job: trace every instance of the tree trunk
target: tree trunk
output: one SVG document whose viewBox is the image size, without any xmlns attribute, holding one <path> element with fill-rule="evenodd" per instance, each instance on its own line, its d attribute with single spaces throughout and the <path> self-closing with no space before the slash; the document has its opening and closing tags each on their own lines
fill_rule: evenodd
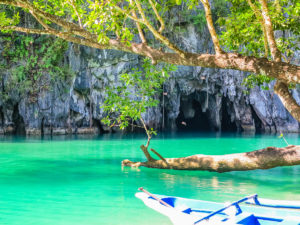
<svg viewBox="0 0 300 225">
<path fill-rule="evenodd" d="M 288 85 L 283 82 L 282 82 L 279 80 L 277 80 L 276 85 L 275 83 L 274 90 L 275 92 L 278 96 L 282 102 L 284 106 L 297 121 L 300 121 L 300 107 L 296 101 L 293 97 L 288 88 Z"/>
<path fill-rule="evenodd" d="M 243 153 L 220 155 L 195 155 L 186 157 L 178 158 L 166 158 L 167 164 L 162 160 L 149 161 L 145 162 L 132 162 L 128 160 L 124 160 L 122 163 L 123 166 L 130 166 L 134 167 L 143 166 L 151 168 L 169 169 L 182 170 L 202 170 L 218 172 L 242 171 L 260 169 L 268 169 L 281 166 L 287 166 L 300 165 L 300 145 L 291 145 L 283 148 L 269 147 L 264 149 Z"/>
</svg>

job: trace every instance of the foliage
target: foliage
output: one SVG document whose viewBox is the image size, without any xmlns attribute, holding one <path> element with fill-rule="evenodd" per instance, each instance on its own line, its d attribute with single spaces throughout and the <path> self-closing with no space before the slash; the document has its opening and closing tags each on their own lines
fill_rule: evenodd
<svg viewBox="0 0 300 225">
<path fill-rule="evenodd" d="M 23 4 L 32 3 L 35 11 L 41 10 L 44 12 L 39 14 L 39 19 L 48 24 L 51 29 L 63 32 L 69 32 L 73 38 L 77 37 L 80 41 L 83 39 L 96 40 L 104 46 L 99 48 L 110 48 L 128 51 L 124 45 L 115 44 L 109 44 L 111 40 L 116 41 L 112 43 L 124 43 L 129 46 L 136 41 L 138 26 L 142 29 L 141 36 L 145 36 L 148 42 L 148 46 L 160 48 L 165 46 L 182 56 L 184 55 L 181 47 L 173 45 L 168 38 L 175 28 L 171 26 L 164 30 L 160 31 L 163 20 L 167 25 L 168 16 L 173 15 L 170 12 L 174 6 L 180 6 L 182 15 L 187 16 L 190 21 L 202 28 L 205 26 L 206 19 L 204 15 L 204 11 L 198 0 L 169 0 L 165 1 L 145 0 L 123 0 L 125 1 L 113 0 L 108 1 L 100 0 L 37 0 L 27 1 Z M 215 0 L 209 1 L 211 8 L 213 21 L 219 25 L 219 29 L 216 29 L 219 34 L 220 43 L 225 52 L 237 52 L 243 55 L 249 56 L 253 56 L 257 58 L 266 57 L 271 60 L 270 52 L 266 42 L 262 24 L 262 13 L 259 1 L 253 0 Z M 300 4 L 298 0 L 274 0 L 268 2 L 268 9 L 275 33 L 277 45 L 283 56 L 285 62 L 289 62 L 293 59 L 295 51 L 299 50 L 300 36 Z M 4 6 L 7 8 L 0 9 L 0 26 L 5 26 L 20 25 L 20 19 L 19 12 L 35 15 L 28 8 L 22 11 L 16 7 L 10 6 Z M 267 84 L 271 79 L 269 73 L 259 71 L 268 75 L 251 75 L 245 79 L 244 83 L 247 87 L 260 86 L 266 90 Z M 69 20 L 81 26 L 69 27 Z M 54 15 L 46 18 L 50 21 L 46 21 L 43 13 L 48 13 Z M 62 24 L 57 22 L 56 18 L 66 23 Z M 32 58 L 34 64 L 38 61 L 34 58 Z M 140 51 L 135 48 L 135 53 Z M 254 71 L 252 70 L 242 69 L 246 71 Z M 185 65 L 187 60 L 183 61 Z M 144 53 L 141 55 L 148 55 Z"/>
<path fill-rule="evenodd" d="M 20 18 L 19 13 L 18 11 L 14 12 L 10 9 L 13 7 L 10 7 L 0 6 L 0 25 L 3 26 L 11 26 L 16 25 L 20 23 Z"/>
<path fill-rule="evenodd" d="M 228 7 L 225 0 L 214 0 L 212 3 L 212 16 L 214 21 L 217 21 L 218 18 L 227 16 L 228 12 Z M 194 6 L 194 11 L 196 12 L 191 14 L 191 10 L 188 10 L 186 13 L 188 14 L 188 18 L 192 21 L 192 23 L 200 27 L 198 28 L 203 29 L 206 25 L 206 20 L 205 13 L 203 9 L 195 8 Z"/>
<path fill-rule="evenodd" d="M 57 38 L 41 36 L 30 36 L 17 34 L 15 35 L 6 36 L 2 37 L 4 48 L 2 55 L 6 62 L 3 66 L 6 70 L 10 71 L 10 75 L 5 77 L 5 88 L 1 95 L 1 97 L 6 100 L 11 93 L 18 94 L 21 98 L 27 95 L 32 102 L 36 101 L 37 94 L 43 90 L 50 90 L 54 82 L 63 81 L 67 81 L 72 75 L 71 71 L 66 67 L 62 66 L 63 56 L 68 46 L 67 42 Z"/>
<path fill-rule="evenodd" d="M 109 88 L 107 89 L 108 96 L 102 108 L 109 115 L 102 121 L 109 126 L 118 126 L 122 129 L 124 129 L 128 126 L 130 121 L 138 121 L 142 119 L 142 114 L 146 112 L 147 108 L 158 106 L 159 101 L 157 98 L 158 93 L 160 93 L 162 84 L 168 79 L 170 71 L 175 71 L 176 67 L 169 65 L 158 65 L 156 66 L 151 64 L 150 60 L 146 59 L 142 66 L 142 70 L 134 68 L 131 73 L 125 73 L 120 76 L 120 85 L 115 87 Z M 141 127 L 146 130 L 147 134 L 154 134 L 156 133 L 152 128 L 149 132 L 145 127 Z M 111 118 L 115 116 L 115 120 Z"/>
<path fill-rule="evenodd" d="M 126 0 L 122 1 L 116 0 L 107 1 L 99 0 L 94 1 L 74 0 L 32 0 L 34 6 L 46 12 L 60 17 L 70 21 L 71 19 L 81 24 L 81 26 L 97 36 L 99 43 L 107 44 L 111 37 L 116 37 L 120 40 L 128 45 L 132 42 L 137 31 L 134 25 L 136 23 L 129 18 L 133 11 L 139 12 L 136 1 Z M 244 55 L 249 55 L 261 57 L 265 56 L 264 37 L 260 20 L 260 16 L 257 16 L 246 0 L 213 0 L 211 5 L 213 20 L 217 22 L 221 28 L 222 32 L 220 36 L 221 45 L 225 46 L 227 50 L 239 52 Z M 300 20 L 299 16 L 300 8 L 300 4 L 298 0 L 278 0 L 273 1 L 269 1 L 269 9 L 273 27 L 279 35 L 276 35 L 278 47 L 285 57 L 287 61 L 291 59 L 295 51 L 299 49 L 300 35 Z M 155 8 L 160 16 L 165 19 L 166 12 L 170 11 L 174 5 L 180 5 L 184 6 L 182 13 L 186 13 L 191 21 L 201 27 L 205 26 L 205 18 L 203 9 L 199 5 L 199 1 L 193 0 L 170 0 L 166 1 L 155 1 Z M 0 26 L 15 25 L 20 22 L 18 13 L 9 13 L 5 10 L 0 13 Z M 149 18 L 155 18 L 155 13 L 149 1 L 139 0 L 145 15 Z M 160 22 L 154 19 L 149 20 L 152 26 L 158 28 Z M 250 0 L 259 10 L 261 5 L 257 1 Z M 149 32 L 148 27 L 141 23 L 144 32 Z M 189 13 L 188 10 L 195 10 Z M 45 22 L 51 25 L 50 21 Z"/>
<path fill-rule="evenodd" d="M 265 90 L 269 90 L 269 86 L 268 85 L 273 79 L 264 75 L 260 75 L 250 74 L 250 75 L 246 77 L 243 81 L 242 85 L 244 85 L 246 87 L 251 89 L 252 88 L 256 86 L 258 86 L 262 89 Z"/>
<path fill-rule="evenodd" d="M 264 40 L 264 36 L 261 23 L 260 22 L 261 17 L 257 18 L 254 12 L 245 0 L 228 0 L 229 4 L 231 5 L 230 12 L 226 17 L 222 17 L 218 19 L 218 23 L 222 28 L 222 33 L 220 36 L 222 45 L 226 46 L 229 50 L 238 52 L 244 55 L 249 55 L 261 57 L 265 55 Z M 283 0 L 279 1 L 270 1 L 268 6 L 274 30 L 277 32 L 276 41 L 279 49 L 285 57 L 287 62 L 290 60 L 296 50 L 299 50 L 300 34 L 299 25 L 300 27 L 300 19 L 299 15 L 300 9 L 300 3 L 296 0 Z M 259 1 L 252 1 L 256 8 L 260 9 Z"/>
</svg>

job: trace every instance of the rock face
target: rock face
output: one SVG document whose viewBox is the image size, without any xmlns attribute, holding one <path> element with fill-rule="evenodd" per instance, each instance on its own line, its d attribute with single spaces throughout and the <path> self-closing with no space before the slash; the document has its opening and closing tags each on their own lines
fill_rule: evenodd
<svg viewBox="0 0 300 225">
<path fill-rule="evenodd" d="M 270 84 L 270 91 L 265 91 L 256 87 L 246 94 L 242 83 L 243 79 L 247 74 L 239 71 L 214 69 L 197 67 L 178 66 L 178 70 L 172 74 L 170 78 L 163 86 L 165 94 L 160 96 L 160 105 L 147 111 L 144 116 L 145 121 L 149 125 L 159 129 L 190 131 L 245 131 L 268 132 L 299 132 L 299 123 L 288 113 L 272 90 L 274 84 Z M 141 64 L 142 58 L 136 55 L 112 50 L 98 50 L 71 44 L 65 55 L 65 63 L 69 65 L 76 75 L 70 85 L 57 82 L 51 91 L 42 91 L 38 94 L 36 102 L 31 102 L 26 98 L 20 98 L 10 95 L 10 100 L 5 102 L 0 99 L 0 134 L 8 133 L 34 135 L 49 134 L 88 133 L 98 133 L 110 130 L 100 122 L 104 115 L 101 107 L 106 97 L 105 87 L 117 85 L 119 74 L 127 72 Z M 186 25 L 177 34 L 174 40 L 179 46 L 193 52 L 212 52 L 212 46 L 205 35 L 203 36 L 193 25 Z M 293 93 L 297 101 L 300 102 L 300 91 L 294 89 Z M 9 76 L 6 71 L 1 70 L 2 77 Z M 3 81 L 0 87 L 3 88 Z"/>
</svg>

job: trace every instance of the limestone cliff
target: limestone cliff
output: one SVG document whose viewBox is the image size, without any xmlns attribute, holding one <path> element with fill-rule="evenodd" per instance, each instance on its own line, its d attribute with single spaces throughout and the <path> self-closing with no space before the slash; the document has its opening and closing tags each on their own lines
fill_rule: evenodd
<svg viewBox="0 0 300 225">
<path fill-rule="evenodd" d="M 270 91 L 266 91 L 256 87 L 246 94 L 245 88 L 242 84 L 243 78 L 248 74 L 238 71 L 213 69 L 194 67 L 179 66 L 177 71 L 173 73 L 163 87 L 165 95 L 160 96 L 160 105 L 148 111 L 144 116 L 146 123 L 158 129 L 173 130 L 216 131 L 247 131 L 270 132 L 299 132 L 299 123 L 288 113 L 272 90 L 272 82 L 270 86 Z M 62 84 L 58 81 L 51 90 L 43 90 L 39 92 L 35 102 L 29 101 L 29 99 L 11 95 L 10 100 L 5 102 L 0 99 L 0 133 L 38 134 L 97 133 L 110 130 L 101 124 L 101 118 L 103 118 L 103 111 L 100 107 L 106 98 L 104 87 L 108 85 L 117 85 L 119 73 L 129 72 L 131 68 L 139 66 L 142 60 L 139 56 L 112 50 L 98 50 L 70 44 L 65 56 L 64 63 L 69 65 L 75 75 L 71 83 Z M 174 40 L 183 48 L 196 52 L 212 52 L 212 46 L 205 32 L 201 32 L 193 25 L 181 24 Z M 1 88 L 5 88 L 5 77 L 10 76 L 7 71 L 1 70 L 2 77 Z M 296 100 L 300 103 L 300 90 L 293 90 L 293 94 Z"/>
</svg>

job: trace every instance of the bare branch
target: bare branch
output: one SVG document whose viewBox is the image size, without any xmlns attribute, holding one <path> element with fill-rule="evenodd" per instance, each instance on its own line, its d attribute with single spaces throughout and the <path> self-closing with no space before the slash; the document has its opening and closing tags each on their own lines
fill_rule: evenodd
<svg viewBox="0 0 300 225">
<path fill-rule="evenodd" d="M 276 62 L 280 62 L 281 60 L 281 53 L 277 47 L 276 42 L 274 35 L 274 32 L 272 27 L 272 23 L 270 18 L 268 9 L 267 2 L 266 0 L 259 0 L 261 7 L 264 24 L 265 27 L 268 40 L 268 43 L 270 48 L 271 54 L 273 58 Z"/>
<path fill-rule="evenodd" d="M 220 46 L 218 37 L 214 26 L 212 18 L 212 14 L 209 1 L 207 0 L 201 0 L 202 3 L 204 7 L 205 11 L 205 16 L 207 21 L 208 29 L 212 38 L 212 39 L 214 46 L 216 54 L 222 54 L 224 53 Z"/>
<path fill-rule="evenodd" d="M 165 26 L 163 18 L 160 16 L 155 5 L 154 4 L 152 0 L 148 0 L 157 18 L 160 23 L 160 27 L 158 31 L 160 33 L 162 33 L 163 29 L 164 31 Z"/>
</svg>

